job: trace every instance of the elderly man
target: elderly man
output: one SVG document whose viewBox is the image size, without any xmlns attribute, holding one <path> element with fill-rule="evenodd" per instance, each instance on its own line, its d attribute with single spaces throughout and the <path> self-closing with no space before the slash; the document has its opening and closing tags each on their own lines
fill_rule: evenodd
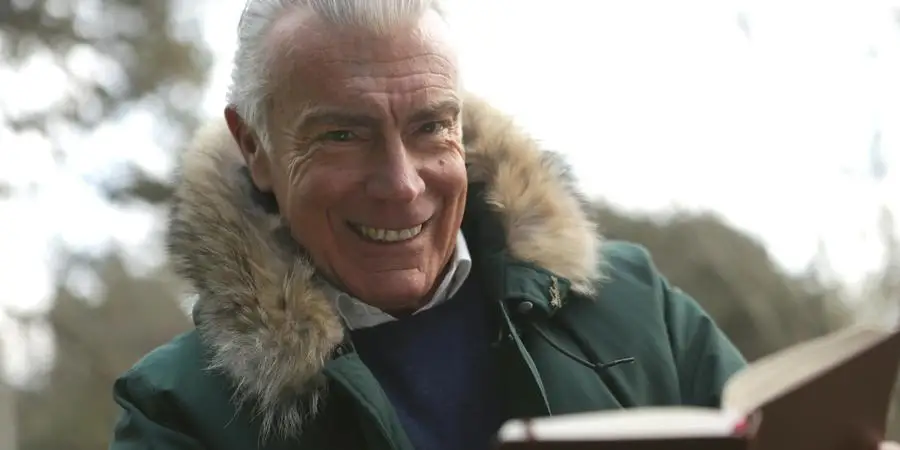
<svg viewBox="0 0 900 450">
<path fill-rule="evenodd" d="M 200 131 L 185 155 L 171 217 L 169 243 L 175 267 L 198 291 L 193 330 L 152 352 L 115 383 L 114 396 L 123 411 L 115 431 L 112 450 L 280 449 L 431 450 L 486 449 L 504 419 L 646 405 L 718 405 L 724 380 L 745 364 L 740 355 L 694 300 L 665 281 L 641 247 L 600 240 L 562 164 L 498 112 L 462 92 L 450 33 L 434 0 L 251 0 L 242 18 L 228 107 L 222 120 Z"/>
</svg>

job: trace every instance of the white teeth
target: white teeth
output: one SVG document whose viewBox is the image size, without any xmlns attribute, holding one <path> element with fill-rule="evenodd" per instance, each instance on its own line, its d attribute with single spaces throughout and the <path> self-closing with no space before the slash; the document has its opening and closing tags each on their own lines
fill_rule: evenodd
<svg viewBox="0 0 900 450">
<path fill-rule="evenodd" d="M 420 224 L 419 226 L 401 230 L 378 229 L 359 225 L 356 225 L 357 230 L 362 234 L 372 240 L 384 242 L 396 242 L 410 239 L 418 235 L 422 230 L 423 226 Z"/>
</svg>

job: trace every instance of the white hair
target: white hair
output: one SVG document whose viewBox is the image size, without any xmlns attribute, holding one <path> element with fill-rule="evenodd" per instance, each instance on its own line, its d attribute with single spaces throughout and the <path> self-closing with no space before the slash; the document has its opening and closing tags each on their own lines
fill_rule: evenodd
<svg viewBox="0 0 900 450">
<path fill-rule="evenodd" d="M 267 35 L 273 24 L 290 10 L 308 11 L 329 23 L 341 26 L 359 27 L 380 33 L 419 17 L 428 11 L 435 11 L 442 17 L 446 17 L 439 0 L 248 0 L 238 26 L 238 43 L 234 58 L 230 88 L 227 95 L 227 101 L 244 121 L 255 131 L 265 152 L 271 149 L 268 125 L 268 114 L 271 107 L 272 88 L 269 82 L 270 52 L 265 48 Z"/>
</svg>

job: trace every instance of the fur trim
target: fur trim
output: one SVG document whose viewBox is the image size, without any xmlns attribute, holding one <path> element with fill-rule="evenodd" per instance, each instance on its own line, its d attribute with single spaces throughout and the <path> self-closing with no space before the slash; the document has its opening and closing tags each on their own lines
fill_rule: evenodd
<svg viewBox="0 0 900 450">
<path fill-rule="evenodd" d="M 236 385 L 236 402 L 252 404 L 262 419 L 264 436 L 297 434 L 306 419 L 317 412 L 325 392 L 321 369 L 343 337 L 343 328 L 308 259 L 285 234 L 280 218 L 254 201 L 254 190 L 245 174 L 245 164 L 223 121 L 218 121 L 200 130 L 183 157 L 170 219 L 168 246 L 176 271 L 191 282 L 200 296 L 194 310 L 198 331 L 214 355 L 210 368 L 225 372 Z M 566 168 L 559 157 L 541 150 L 535 141 L 516 128 L 512 120 L 476 98 L 465 99 L 464 137 L 470 182 L 486 182 L 486 199 L 502 218 L 510 254 L 570 280 L 574 291 L 589 295 L 600 276 L 599 237 L 585 210 Z"/>
</svg>

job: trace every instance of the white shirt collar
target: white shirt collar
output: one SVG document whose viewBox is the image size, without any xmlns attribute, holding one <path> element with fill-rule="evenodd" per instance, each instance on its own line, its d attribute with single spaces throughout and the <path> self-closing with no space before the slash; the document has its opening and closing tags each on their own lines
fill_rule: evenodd
<svg viewBox="0 0 900 450">
<path fill-rule="evenodd" d="M 351 329 L 357 329 L 371 327 L 396 320 L 396 318 L 347 294 L 327 284 L 326 293 L 332 301 L 347 327 Z M 472 259 L 462 232 L 459 230 L 453 257 L 446 273 L 430 301 L 412 314 L 417 314 L 445 302 L 458 292 L 470 273 L 472 264 Z"/>
</svg>

